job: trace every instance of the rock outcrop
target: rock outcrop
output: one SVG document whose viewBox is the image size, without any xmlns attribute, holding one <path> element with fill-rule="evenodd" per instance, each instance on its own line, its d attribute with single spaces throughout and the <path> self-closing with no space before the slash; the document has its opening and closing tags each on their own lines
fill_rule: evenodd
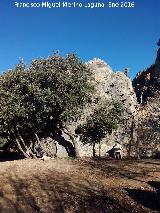
<svg viewBox="0 0 160 213">
<path fill-rule="evenodd" d="M 135 90 L 137 97 L 138 102 L 140 103 L 138 115 L 139 119 L 138 129 L 137 129 L 140 152 L 140 155 L 145 157 L 158 156 L 160 157 L 160 47 L 157 52 L 157 56 L 155 62 L 151 67 L 140 73 L 139 73 L 133 81 L 133 86 Z M 160 41 L 157 43 L 159 47 L 160 45 Z"/>
<path fill-rule="evenodd" d="M 103 96 L 110 101 L 115 100 L 113 101 L 118 101 L 122 102 L 127 111 L 130 115 L 135 113 L 136 112 L 137 104 L 136 98 L 134 90 L 132 86 L 132 82 L 124 73 L 119 71 L 115 72 L 113 72 L 113 71 L 109 65 L 105 62 L 101 60 L 96 58 L 91 61 L 88 62 L 88 65 L 93 72 L 95 77 L 95 81 L 99 82 L 98 83 L 97 90 L 99 91 L 99 95 L 102 97 Z"/>
<path fill-rule="evenodd" d="M 119 72 L 114 72 L 108 64 L 100 59 L 96 58 L 88 62 L 87 64 L 92 71 L 95 79 L 97 96 L 100 96 L 102 100 L 106 100 L 109 102 L 115 101 L 116 102 L 121 102 L 126 110 L 125 118 L 128 120 L 128 129 L 131 124 L 130 120 L 133 115 L 136 119 L 137 102 L 135 93 L 133 89 L 131 80 L 123 73 L 118 71 Z M 77 144 L 78 156 L 81 157 L 88 156 L 86 157 L 91 157 L 94 155 L 103 157 L 107 156 L 110 150 L 112 150 L 115 144 L 119 144 L 122 148 L 122 156 L 127 156 L 127 150 L 126 148 L 129 143 L 130 139 L 130 132 L 124 127 L 120 127 L 118 130 L 114 131 L 100 142 L 100 144 L 85 144 L 81 141 L 81 137 L 75 134 L 78 125 L 84 122 L 85 119 L 92 111 L 91 107 L 88 111 L 88 108 L 84 114 L 84 118 L 78 122 L 73 124 L 68 127 L 71 134 L 76 136 Z"/>
<path fill-rule="evenodd" d="M 147 102 L 145 105 L 141 105 L 139 111 L 139 123 L 137 131 L 138 140 L 139 142 L 140 156 L 145 157 L 160 157 L 160 96 L 156 96 L 148 101 Z"/>
<path fill-rule="evenodd" d="M 159 94 L 160 88 L 160 47 L 157 52 L 157 56 L 154 64 L 152 65 L 147 69 L 142 72 L 139 72 L 136 77 L 133 81 L 133 86 L 135 90 L 137 98 L 139 103 L 146 103 L 147 101 L 148 100 L 158 94 Z M 157 43 L 159 47 L 160 45 L 160 41 Z"/>
<path fill-rule="evenodd" d="M 159 83 L 160 79 L 160 47 L 157 52 L 157 57 L 155 63 L 155 75 L 157 78 Z M 160 45 L 160 38 L 159 41 L 157 44 L 159 47 Z"/>
<path fill-rule="evenodd" d="M 155 63 L 149 68 L 142 72 L 137 74 L 136 78 L 132 82 L 125 73 L 119 71 L 113 72 L 112 68 L 107 63 L 100 59 L 96 58 L 88 62 L 87 66 L 92 70 L 94 78 L 94 83 L 96 87 L 96 92 L 93 97 L 96 101 L 97 96 L 101 98 L 102 103 L 106 103 L 106 99 L 110 103 L 114 101 L 122 103 L 126 112 L 124 116 L 126 123 L 118 129 L 107 135 L 100 143 L 94 144 L 84 143 L 82 140 L 81 133 L 77 131 L 79 125 L 85 123 L 88 116 L 91 116 L 96 107 L 96 103 L 91 107 L 84 109 L 82 118 L 75 122 L 68 124 L 67 128 L 70 134 L 73 138 L 70 137 L 64 132 L 54 140 L 54 144 L 56 147 L 56 151 L 55 155 L 58 157 L 74 156 L 76 150 L 76 156 L 81 157 L 87 157 L 98 156 L 105 157 L 111 154 L 115 147 L 122 147 L 118 149 L 118 155 L 124 157 L 129 153 L 134 157 L 138 151 L 141 156 L 148 150 L 152 149 L 152 153 L 160 149 L 159 145 L 160 137 L 160 90 L 160 47 L 157 52 L 157 57 Z M 160 46 L 160 40 L 157 44 Z"/>
</svg>

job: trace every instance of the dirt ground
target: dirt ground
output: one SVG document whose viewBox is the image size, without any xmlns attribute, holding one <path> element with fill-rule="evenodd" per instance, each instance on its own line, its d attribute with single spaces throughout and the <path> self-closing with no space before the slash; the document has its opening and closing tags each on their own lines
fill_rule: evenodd
<svg viewBox="0 0 160 213">
<path fill-rule="evenodd" d="M 149 159 L 137 161 L 128 160 L 94 159 L 72 160 L 74 159 L 52 159 L 44 161 L 40 160 L 24 159 L 0 162 L 0 181 L 1 185 L 0 192 L 0 213 L 40 213 L 83 213 L 128 212 L 137 212 L 141 213 L 146 212 L 160 212 L 160 160 L 153 160 Z"/>
</svg>

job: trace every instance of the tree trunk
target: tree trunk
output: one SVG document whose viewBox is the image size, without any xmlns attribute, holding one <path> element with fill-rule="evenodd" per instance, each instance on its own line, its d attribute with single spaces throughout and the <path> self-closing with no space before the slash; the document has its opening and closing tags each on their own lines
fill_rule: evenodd
<svg viewBox="0 0 160 213">
<path fill-rule="evenodd" d="M 132 141 L 134 140 L 130 139 L 128 147 L 128 158 L 132 157 L 131 156 L 131 151 Z"/>
<path fill-rule="evenodd" d="M 35 136 L 39 146 L 42 148 L 40 140 L 37 134 L 38 133 L 34 133 Z"/>
<path fill-rule="evenodd" d="M 75 156 L 78 157 L 79 157 L 77 146 L 77 140 L 76 142 L 74 135 L 73 137 L 70 131 L 69 131 L 67 127 L 64 127 L 63 129 L 64 133 L 68 135 L 70 138 L 73 144 L 75 151 Z"/>
<path fill-rule="evenodd" d="M 139 139 L 137 139 L 136 145 L 136 149 L 137 159 L 140 159 L 139 147 L 140 143 L 139 144 Z"/>
<path fill-rule="evenodd" d="M 94 141 L 93 144 L 93 157 L 97 157 L 96 156 L 95 143 Z"/>
<path fill-rule="evenodd" d="M 101 141 L 99 141 L 99 157 L 101 157 Z"/>
<path fill-rule="evenodd" d="M 128 150 L 128 156 L 130 159 L 131 155 L 131 152 L 132 146 L 134 143 L 134 118 L 132 117 L 131 129 L 130 138 Z"/>
<path fill-rule="evenodd" d="M 19 149 L 23 154 L 26 158 L 30 158 L 30 157 L 23 149 L 21 145 L 19 139 L 18 141 L 18 137 L 14 134 L 17 145 Z"/>
<path fill-rule="evenodd" d="M 30 148 L 28 147 L 27 146 L 24 141 L 20 133 L 19 132 L 18 128 L 17 131 L 18 136 L 20 139 L 26 151 L 26 152 L 30 157 L 37 158 Z"/>
</svg>

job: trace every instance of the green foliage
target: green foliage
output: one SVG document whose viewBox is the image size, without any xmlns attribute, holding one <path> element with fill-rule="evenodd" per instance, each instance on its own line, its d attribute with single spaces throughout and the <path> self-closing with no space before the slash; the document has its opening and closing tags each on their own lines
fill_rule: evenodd
<svg viewBox="0 0 160 213">
<path fill-rule="evenodd" d="M 5 138 L 0 137 L 0 148 L 1 148 L 7 143 L 7 139 Z"/>
<path fill-rule="evenodd" d="M 45 59 L 41 59 L 33 60 L 28 69 L 26 69 L 22 61 L 13 69 L 4 74 L 0 78 L 0 136 L 10 136 L 11 134 L 19 132 L 26 137 L 30 137 L 31 133 L 37 133 L 35 132 L 45 133 L 48 131 L 53 131 L 58 128 L 61 128 L 65 122 L 76 120 L 80 114 L 85 104 L 89 101 L 94 88 L 91 84 L 92 74 L 85 64 L 80 61 L 74 54 L 70 54 L 66 57 L 55 55 Z"/>
<path fill-rule="evenodd" d="M 96 109 L 94 113 L 87 119 L 87 122 L 79 127 L 81 130 L 83 137 L 84 142 L 94 143 L 99 142 L 100 142 L 102 138 L 104 138 L 107 134 L 111 134 L 113 130 L 116 130 L 119 126 L 119 125 L 123 123 L 123 116 L 124 110 L 121 105 L 120 103 L 111 103 L 110 106 L 105 105 L 100 107 L 101 108 Z"/>
<path fill-rule="evenodd" d="M 23 153 L 26 156 L 25 150 L 27 150 L 32 140 L 34 141 L 37 133 L 42 136 L 52 133 L 56 133 L 64 128 L 67 123 L 75 121 L 80 118 L 86 106 L 88 107 L 93 104 L 98 107 L 101 102 L 97 96 L 95 100 L 93 100 L 95 90 L 95 86 L 91 70 L 73 54 L 70 54 L 66 57 L 56 55 L 43 59 L 33 60 L 27 70 L 21 61 L 15 68 L 0 76 L 0 138 L 6 138 L 9 143 L 16 141 L 18 147 Z M 123 108 L 117 103 L 113 103 L 109 106 L 104 104 L 104 105 L 100 107 L 87 119 L 87 123 L 81 127 L 84 140 L 95 143 L 99 141 L 114 129 L 116 129 L 122 121 Z M 30 148 L 30 156 L 35 156 Z"/>
<path fill-rule="evenodd" d="M 73 161 L 77 158 L 74 157 L 68 157 L 68 159 Z"/>
</svg>

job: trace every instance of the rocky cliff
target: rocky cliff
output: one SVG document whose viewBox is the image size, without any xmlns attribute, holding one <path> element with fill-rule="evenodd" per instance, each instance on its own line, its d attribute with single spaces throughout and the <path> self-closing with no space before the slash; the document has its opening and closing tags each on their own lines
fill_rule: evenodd
<svg viewBox="0 0 160 213">
<path fill-rule="evenodd" d="M 160 90 L 160 47 L 157 52 L 157 56 L 154 64 L 152 65 L 147 69 L 143 71 L 138 73 L 136 77 L 134 78 L 133 82 L 133 86 L 135 90 L 137 98 L 139 103 L 145 103 L 151 98 L 153 98 L 159 94 Z M 159 47 L 160 45 L 160 41 L 157 43 Z"/>
<path fill-rule="evenodd" d="M 160 148 L 160 80 L 160 47 L 157 51 L 157 56 L 154 64 L 149 68 L 142 72 L 139 72 L 135 78 L 132 82 L 125 73 L 117 71 L 113 72 L 112 68 L 105 62 L 100 59 L 96 58 L 88 62 L 87 64 L 93 72 L 95 80 L 98 95 L 100 95 L 102 99 L 104 98 L 110 101 L 115 101 L 122 102 L 124 107 L 126 110 L 126 117 L 127 122 L 125 126 L 121 127 L 117 130 L 112 132 L 112 134 L 107 136 L 104 140 L 101 141 L 101 144 L 96 144 L 96 155 L 106 156 L 108 151 L 112 149 L 115 144 L 121 146 L 123 156 L 126 156 L 130 150 L 132 156 L 136 156 L 138 152 L 140 156 L 152 156 L 159 152 Z M 93 156 L 93 150 L 90 144 L 84 145 L 79 138 L 78 143 L 79 157 L 88 156 Z M 71 129 L 73 135 L 76 128 L 76 124 L 73 129 L 73 125 Z M 160 40 L 157 44 L 160 46 Z"/>
<path fill-rule="evenodd" d="M 157 52 L 157 56 L 154 64 L 150 67 L 142 72 L 139 72 L 136 77 L 133 81 L 133 87 L 134 87 L 138 102 L 140 103 L 138 113 L 139 120 L 138 127 L 137 131 L 140 151 L 141 156 L 148 156 L 146 157 L 155 156 L 160 156 L 160 47 Z M 157 43 L 159 47 L 160 45 L 160 41 Z"/>
<path fill-rule="evenodd" d="M 137 106 L 138 108 L 136 96 L 132 86 L 132 81 L 123 73 L 118 71 L 114 72 L 108 64 L 100 59 L 96 58 L 86 63 L 92 71 L 94 76 L 96 87 L 96 94 L 101 97 L 103 103 L 104 99 L 110 102 L 114 101 L 122 103 L 126 111 L 125 117 L 128 122 L 128 130 L 124 125 L 117 130 L 112 132 L 112 133 L 102 140 L 100 144 L 96 144 L 94 148 L 95 148 L 95 154 L 102 157 L 107 155 L 108 151 L 112 149 L 114 145 L 121 147 L 123 156 L 127 156 L 127 146 L 131 140 L 130 136 L 130 132 L 128 131 L 129 127 L 131 124 L 130 120 L 134 117 L 136 118 L 137 112 Z M 77 135 L 77 141 L 78 139 L 77 148 L 79 157 L 83 157 L 85 156 L 89 157 L 93 156 L 93 145 L 85 144 L 81 141 L 81 137 Z M 69 130 L 74 136 L 78 125 L 84 122 L 87 116 L 92 113 L 92 108 L 88 109 L 84 113 L 84 118 L 78 122 L 75 123 L 69 126 Z M 63 136 L 66 138 L 66 135 Z"/>
<path fill-rule="evenodd" d="M 139 121 L 137 131 L 137 138 L 138 136 L 140 156 L 149 157 L 160 157 L 160 97 L 157 96 L 153 98 L 149 100 L 148 100 L 146 104 L 139 107 L 139 111 L 138 113 L 139 117 Z"/>
<path fill-rule="evenodd" d="M 88 62 L 88 65 L 93 72 L 95 77 L 95 81 L 99 82 L 98 83 L 97 86 L 97 90 L 98 90 L 100 95 L 105 97 L 106 99 L 111 100 L 118 101 L 122 102 L 127 111 L 127 113 L 131 115 L 135 113 L 136 113 L 137 103 L 135 94 L 134 89 L 133 89 L 131 80 L 122 72 L 118 71 L 114 72 L 108 64 L 100 59 L 96 58 Z"/>
<path fill-rule="evenodd" d="M 109 102 L 116 101 L 122 103 L 126 111 L 125 117 L 126 123 L 118 129 L 105 137 L 100 143 L 95 145 L 93 151 L 93 144 L 84 144 L 81 139 L 81 134 L 77 132 L 78 126 L 86 121 L 87 116 L 91 116 L 96 104 L 84 110 L 82 118 L 76 122 L 68 125 L 68 130 L 75 139 L 76 143 L 77 156 L 82 157 L 91 157 L 94 155 L 103 157 L 108 155 L 108 154 L 115 146 L 121 149 L 121 155 L 125 157 L 129 152 L 133 157 L 138 153 L 142 156 L 153 156 L 157 151 L 160 152 L 160 94 L 160 47 L 157 52 L 157 57 L 155 63 L 149 68 L 142 72 L 138 73 L 133 82 L 131 80 L 125 73 L 117 71 L 115 73 L 107 63 L 100 59 L 96 58 L 88 62 L 87 66 L 92 70 L 96 87 L 96 95 L 95 99 L 100 96 L 102 101 L 106 100 Z M 69 136 L 64 132 L 62 134 L 62 138 L 55 141 L 54 142 L 57 148 L 56 155 L 58 157 L 66 157 L 68 156 L 69 144 L 73 144 L 73 142 Z M 68 145 L 64 147 L 64 143 Z M 159 41 L 158 45 L 160 45 Z"/>
</svg>

